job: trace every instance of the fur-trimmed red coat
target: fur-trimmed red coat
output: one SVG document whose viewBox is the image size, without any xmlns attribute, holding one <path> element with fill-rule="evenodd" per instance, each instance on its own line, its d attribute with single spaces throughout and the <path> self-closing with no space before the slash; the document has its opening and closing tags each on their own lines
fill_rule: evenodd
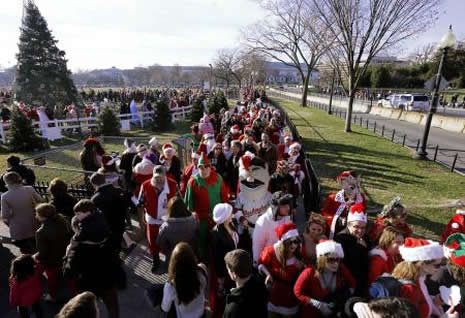
<svg viewBox="0 0 465 318">
<path fill-rule="evenodd" d="M 420 282 L 416 281 L 415 285 L 413 284 L 405 284 L 401 286 L 400 297 L 404 298 L 410 301 L 418 310 L 421 318 L 429 318 L 430 308 L 420 286 Z"/>
<path fill-rule="evenodd" d="M 379 248 L 373 248 L 369 253 L 369 261 L 368 284 L 369 286 L 380 276 L 384 273 L 391 274 L 396 264 L 392 256 L 387 253 L 387 251 Z"/>
<path fill-rule="evenodd" d="M 307 267 L 300 275 L 296 282 L 293 290 L 295 295 L 301 304 L 301 317 L 304 318 L 310 317 L 315 318 L 323 317 L 322 316 L 319 310 L 310 304 L 311 299 L 322 301 L 331 294 L 330 288 L 323 288 L 320 280 L 316 273 L 316 269 L 313 267 Z M 356 281 L 344 264 L 341 263 L 336 278 L 336 289 L 343 288 L 356 288 Z"/>
</svg>

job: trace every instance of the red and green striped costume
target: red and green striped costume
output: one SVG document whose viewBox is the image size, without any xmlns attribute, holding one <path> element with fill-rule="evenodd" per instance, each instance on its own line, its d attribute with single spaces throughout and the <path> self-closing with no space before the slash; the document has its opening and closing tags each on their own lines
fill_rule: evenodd
<svg viewBox="0 0 465 318">
<path fill-rule="evenodd" d="M 191 177 L 188 183 L 184 200 L 185 200 L 188 209 L 193 212 L 196 212 L 200 220 L 199 243 L 199 249 L 201 260 L 205 259 L 207 255 L 207 238 L 208 230 L 213 228 L 215 224 L 212 218 L 212 211 L 216 204 L 220 203 L 227 202 L 228 194 L 226 187 L 221 176 L 212 169 L 209 177 L 205 179 L 202 178 L 198 175 Z"/>
</svg>

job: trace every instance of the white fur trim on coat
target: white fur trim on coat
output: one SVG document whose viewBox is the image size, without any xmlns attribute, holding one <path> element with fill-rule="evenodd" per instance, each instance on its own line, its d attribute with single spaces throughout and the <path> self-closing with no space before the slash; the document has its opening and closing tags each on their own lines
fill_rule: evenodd
<svg viewBox="0 0 465 318">
<path fill-rule="evenodd" d="M 379 248 L 374 248 L 369 251 L 369 256 L 379 256 L 385 261 L 387 261 L 388 258 L 386 253 L 383 249 Z"/>
</svg>

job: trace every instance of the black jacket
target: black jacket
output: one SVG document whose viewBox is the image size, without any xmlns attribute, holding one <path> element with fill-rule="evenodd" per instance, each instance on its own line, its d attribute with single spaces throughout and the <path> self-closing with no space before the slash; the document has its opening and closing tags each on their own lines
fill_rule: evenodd
<svg viewBox="0 0 465 318">
<path fill-rule="evenodd" d="M 19 165 L 8 168 L 6 172 L 16 172 L 20 175 L 23 180 L 23 184 L 33 186 L 35 182 L 36 178 L 36 177 L 33 170 L 23 165 L 19 164 Z M 6 187 L 6 185 L 3 179 L 3 174 L 0 178 L 0 192 L 5 192 L 9 190 Z"/>
<path fill-rule="evenodd" d="M 67 193 L 65 195 L 57 197 L 53 197 L 52 201 L 50 203 L 54 205 L 56 208 L 57 212 L 61 214 L 67 218 L 69 222 L 74 215 L 73 206 L 77 203 L 77 199 L 75 198 L 71 195 Z"/>
<path fill-rule="evenodd" d="M 230 294 L 226 298 L 226 303 L 223 318 L 243 318 L 248 317 L 259 318 L 263 318 L 267 317 L 267 292 L 264 284 L 253 276 L 241 287 L 232 289 Z"/>
<path fill-rule="evenodd" d="M 226 170 L 227 160 L 222 152 L 217 158 L 214 157 L 214 153 L 212 150 L 208 156 L 210 163 L 215 169 L 215 171 L 219 174 L 224 178 L 226 175 Z"/>
<path fill-rule="evenodd" d="M 355 293 L 355 296 L 362 296 L 366 293 L 368 281 L 368 277 L 367 275 L 369 267 L 369 259 L 368 254 L 371 248 L 370 243 L 366 235 L 364 239 L 367 245 L 367 248 L 358 243 L 358 239 L 349 233 L 347 228 L 335 236 L 335 241 L 341 244 L 344 252 L 343 262 L 349 270 L 357 282 Z"/>
<path fill-rule="evenodd" d="M 125 221 L 127 208 L 127 204 L 122 189 L 116 188 L 111 184 L 107 184 L 99 187 L 94 195 L 91 199 L 97 208 L 102 211 L 103 214 L 111 232 L 112 232 L 112 236 L 122 236 L 125 228 Z"/>
</svg>

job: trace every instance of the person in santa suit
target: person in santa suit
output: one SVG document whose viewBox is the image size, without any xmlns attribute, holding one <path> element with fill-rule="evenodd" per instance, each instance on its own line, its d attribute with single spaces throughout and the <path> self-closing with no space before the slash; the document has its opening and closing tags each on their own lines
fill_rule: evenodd
<svg viewBox="0 0 465 318">
<path fill-rule="evenodd" d="M 272 246 L 266 247 L 262 252 L 260 256 L 258 269 L 266 276 L 265 283 L 267 286 L 271 286 L 269 297 L 268 307 L 269 317 L 290 317 L 294 315 L 298 312 L 298 301 L 293 292 L 293 287 L 300 273 L 304 266 L 301 260 L 300 253 L 300 245 L 301 243 L 298 231 L 294 223 L 286 223 L 279 226 L 276 230 L 278 241 Z"/>
<path fill-rule="evenodd" d="M 260 255 L 265 248 L 271 246 L 279 240 L 276 234 L 276 230 L 280 225 L 291 222 L 290 214 L 292 209 L 293 200 L 292 196 L 281 191 L 278 191 L 272 194 L 271 205 L 266 212 L 257 219 L 253 232 L 252 245 L 253 258 L 254 262 L 258 262 Z"/>
<path fill-rule="evenodd" d="M 369 266 L 368 261 L 368 253 L 371 248 L 371 246 L 366 234 L 367 218 L 365 207 L 361 204 L 354 204 L 350 209 L 347 219 L 347 227 L 336 235 L 334 239 L 336 242 L 340 243 L 344 251 L 344 265 L 348 268 L 351 273 L 357 280 L 357 286 L 355 291 L 355 295 L 360 297 L 365 295 L 368 287 L 367 280 L 367 275 Z"/>
<path fill-rule="evenodd" d="M 143 221 L 146 228 L 146 234 L 150 253 L 153 258 L 152 272 L 156 271 L 160 263 L 159 254 L 160 249 L 156 243 L 159 229 L 163 222 L 162 218 L 166 215 L 169 200 L 176 195 L 176 182 L 172 179 L 166 176 L 166 171 L 165 167 L 161 165 L 156 165 L 153 170 L 153 177 L 142 184 L 138 200 L 139 202 L 138 206 L 144 213 Z"/>
<path fill-rule="evenodd" d="M 440 270 L 436 277 L 429 276 L 425 282 L 428 289 L 428 293 L 437 299 L 441 300 L 443 312 L 452 311 L 458 313 L 459 317 L 465 317 L 465 296 L 461 290 L 465 284 L 465 234 L 459 233 L 454 233 L 447 238 L 443 244 L 445 255 L 447 262 Z M 447 296 L 451 293 L 455 296 L 451 299 Z M 455 291 L 458 295 L 454 295 Z"/>
<path fill-rule="evenodd" d="M 444 229 L 443 233 L 442 234 L 442 238 L 441 243 L 445 242 L 447 238 L 451 235 L 455 233 L 465 233 L 465 207 L 464 205 L 462 209 L 457 209 L 455 214 L 448 223 Z"/>
<path fill-rule="evenodd" d="M 370 250 L 369 255 L 368 286 L 370 285 L 380 276 L 385 273 L 391 274 L 394 268 L 400 261 L 399 247 L 404 243 L 404 236 L 400 231 L 393 227 L 386 227 L 380 237 L 378 246 Z"/>
<path fill-rule="evenodd" d="M 316 246 L 321 239 L 327 239 L 324 234 L 325 233 L 326 223 L 324 217 L 317 213 L 312 212 L 309 217 L 309 219 L 304 230 L 302 244 L 302 252 L 301 252 L 305 265 L 312 266 L 316 264 Z"/>
<path fill-rule="evenodd" d="M 316 266 L 307 267 L 300 275 L 296 282 L 293 290 L 295 295 L 301 303 L 301 317 L 304 318 L 310 317 L 314 318 L 325 317 L 336 317 L 339 312 L 343 311 L 345 302 L 352 294 L 356 286 L 356 281 L 350 272 L 341 261 L 344 259 L 344 252 L 342 246 L 337 242 L 330 240 L 322 240 L 316 247 L 316 255 L 317 257 Z"/>
<path fill-rule="evenodd" d="M 163 153 L 159 159 L 160 164 L 164 165 L 167 171 L 167 176 L 175 180 L 179 185 L 181 178 L 181 163 L 179 159 L 175 154 L 175 150 L 171 143 L 165 143 L 162 147 L 162 151 Z"/>
<path fill-rule="evenodd" d="M 288 134 L 287 133 L 284 137 L 284 142 L 283 144 L 279 144 L 278 149 L 278 159 L 280 160 L 285 159 L 284 157 L 288 155 L 290 145 L 294 144 L 292 135 Z"/>
<path fill-rule="evenodd" d="M 376 219 L 374 223 L 368 233 L 371 243 L 377 244 L 380 236 L 385 228 L 388 226 L 392 226 L 401 231 L 404 237 L 409 237 L 414 233 L 410 227 L 406 222 L 407 214 L 406 208 L 400 203 L 401 197 L 395 197 L 389 204 L 384 206 L 382 211 Z"/>
<path fill-rule="evenodd" d="M 288 156 L 285 156 L 285 157 L 289 164 L 292 169 L 293 169 L 296 164 L 298 164 L 302 167 L 305 163 L 305 159 L 303 154 L 301 154 L 301 151 L 302 147 L 300 143 L 294 142 L 293 144 L 289 146 Z"/>
<path fill-rule="evenodd" d="M 341 188 L 339 192 L 330 194 L 327 198 L 321 211 L 321 213 L 327 220 L 328 227 L 326 235 L 329 239 L 333 239 L 335 235 L 346 227 L 347 221 L 347 215 L 350 208 L 354 204 L 359 203 L 363 205 L 365 211 L 366 207 L 365 198 L 364 194 L 360 192 L 360 180 L 358 174 L 354 171 L 345 171 L 337 176 L 336 180 Z"/>
<path fill-rule="evenodd" d="M 401 263 L 397 264 L 392 273 L 393 277 L 403 282 L 400 288 L 400 297 L 407 299 L 418 309 L 421 318 L 429 318 L 433 314 L 440 316 L 439 311 L 439 306 L 435 305 L 433 300 L 429 294 L 425 282 L 426 275 L 436 275 L 440 268 L 444 254 L 442 246 L 436 242 L 421 239 L 417 239 L 408 237 L 399 249 L 401 255 L 403 260 Z"/>
<path fill-rule="evenodd" d="M 137 198 L 140 192 L 140 188 L 143 183 L 151 178 L 153 174 L 153 170 L 156 164 L 157 159 L 156 156 L 150 153 L 146 153 L 143 158 L 143 160 L 134 167 L 133 172 L 133 177 L 135 184 L 135 189 L 134 193 Z"/>
<path fill-rule="evenodd" d="M 239 140 L 239 139 L 241 135 L 241 130 L 239 125 L 237 124 L 236 124 L 232 126 L 230 130 L 230 133 L 232 140 Z"/>
<path fill-rule="evenodd" d="M 301 165 L 297 163 L 293 165 L 293 168 L 290 172 L 289 170 L 289 175 L 294 178 L 294 184 L 296 188 L 297 195 L 299 195 L 303 194 L 302 185 L 305 178 L 305 174 L 301 169 Z"/>
<path fill-rule="evenodd" d="M 187 184 L 191 177 L 197 175 L 198 173 L 198 168 L 197 168 L 199 157 L 200 159 L 200 153 L 194 151 L 191 155 L 191 163 L 186 167 L 184 169 L 181 179 L 180 191 L 182 196 L 184 196 L 187 188 Z"/>
<path fill-rule="evenodd" d="M 228 193 L 227 188 L 221 176 L 214 171 L 210 166 L 206 154 L 202 152 L 197 166 L 198 170 L 198 174 L 190 178 L 188 182 L 184 200 L 189 211 L 196 213 L 200 221 L 199 228 L 199 255 L 201 260 L 207 260 L 207 240 L 209 231 L 213 228 L 215 224 L 212 217 L 213 208 L 219 203 L 227 202 L 228 198 Z"/>
</svg>

